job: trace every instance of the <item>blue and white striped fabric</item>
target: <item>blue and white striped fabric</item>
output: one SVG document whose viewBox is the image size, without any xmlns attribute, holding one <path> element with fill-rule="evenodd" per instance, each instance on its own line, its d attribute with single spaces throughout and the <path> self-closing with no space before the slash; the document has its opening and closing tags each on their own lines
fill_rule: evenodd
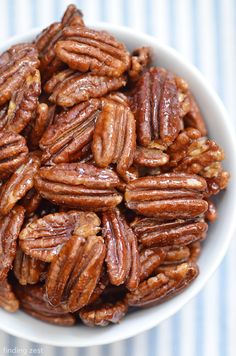
<svg viewBox="0 0 236 356">
<path fill-rule="evenodd" d="M 78 7 L 82 9 L 87 22 L 105 21 L 128 26 L 155 36 L 161 41 L 175 48 L 198 67 L 218 93 L 229 111 L 233 120 L 236 110 L 235 90 L 236 84 L 236 0 L 78 0 L 74 0 Z M 233 241 L 229 251 L 221 266 L 201 293 L 174 316 L 153 329 L 128 340 L 105 346 L 88 348 L 59 348 L 35 344 L 0 332 L 0 355 L 10 354 L 23 355 L 28 355 L 31 348 L 39 349 L 43 355 L 50 356 L 75 356 L 214 356 L 236 356 L 236 278 L 235 274 L 236 266 L 236 241 Z M 59 18 L 71 0 L 0 0 L 0 38 L 2 42 L 9 36 L 22 33 L 33 27 L 44 26 Z"/>
</svg>

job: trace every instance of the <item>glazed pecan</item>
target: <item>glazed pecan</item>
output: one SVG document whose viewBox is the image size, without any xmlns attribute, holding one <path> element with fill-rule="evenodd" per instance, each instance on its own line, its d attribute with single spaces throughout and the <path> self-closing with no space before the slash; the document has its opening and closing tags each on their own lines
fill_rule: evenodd
<svg viewBox="0 0 236 356">
<path fill-rule="evenodd" d="M 219 171 L 218 175 L 214 177 L 210 178 L 206 178 L 207 186 L 207 196 L 210 196 L 218 194 L 221 190 L 226 189 L 228 185 L 230 177 L 230 173 L 226 171 Z"/>
<path fill-rule="evenodd" d="M 33 188 L 31 188 L 22 199 L 20 202 L 21 204 L 25 209 L 26 214 L 27 216 L 31 216 L 38 208 L 42 200 L 42 199 L 39 193 Z"/>
<path fill-rule="evenodd" d="M 132 165 L 134 152 L 135 151 L 136 143 L 135 120 L 133 115 L 129 108 L 124 105 L 108 102 L 103 105 L 102 111 L 96 123 L 95 129 L 93 137 L 92 150 L 96 164 L 101 167 L 106 167 L 111 163 L 117 163 L 117 173 L 124 173 Z"/>
<path fill-rule="evenodd" d="M 40 141 L 40 147 L 44 152 L 41 160 L 47 164 L 57 163 L 72 162 L 83 158 L 84 152 L 86 153 L 86 147 L 90 148 L 90 143 L 92 139 L 96 120 L 100 111 L 100 101 L 97 99 L 92 99 L 90 100 L 79 104 L 67 111 L 65 111 L 55 116 L 53 124 L 49 125 Z"/>
<path fill-rule="evenodd" d="M 41 168 L 35 178 L 35 187 L 44 198 L 56 204 L 88 210 L 98 211 L 99 210 L 106 210 L 114 207 L 122 201 L 122 196 L 114 189 L 119 186 L 120 182 L 118 176 L 111 169 L 101 169 L 89 164 L 81 163 L 70 163 L 66 164 L 58 164 L 52 167 L 45 167 Z"/>
<path fill-rule="evenodd" d="M 172 143 L 177 136 L 181 128 L 180 107 L 177 88 L 174 75 L 162 68 L 153 67 L 142 75 L 136 85 L 133 97 L 133 107 L 137 123 L 137 137 L 140 145 L 145 146 L 154 145 L 156 141 L 164 145 Z"/>
<path fill-rule="evenodd" d="M 117 323 L 124 317 L 128 310 L 127 300 L 123 299 L 112 303 L 104 303 L 102 302 L 94 305 L 88 306 L 79 311 L 79 315 L 81 319 L 84 324 L 91 327 L 96 326 L 106 326 L 110 323 Z"/>
<path fill-rule="evenodd" d="M 112 91 L 116 90 L 120 88 L 126 84 L 125 77 L 122 76 L 117 78 L 113 77 L 93 75 L 89 73 L 87 74 L 81 74 L 77 72 L 67 77 L 64 81 L 60 82 L 55 86 L 53 91 L 49 99 L 51 102 L 55 103 L 60 106 L 69 107 L 74 105 L 83 101 L 89 100 L 91 98 L 101 97 Z"/>
<path fill-rule="evenodd" d="M 188 246 L 190 251 L 189 263 L 190 262 L 197 262 L 198 259 L 201 253 L 201 243 L 199 242 L 195 242 L 193 243 Z"/>
<path fill-rule="evenodd" d="M 8 283 L 7 279 L 4 279 L 4 280 L 0 282 L 0 307 L 4 309 L 9 312 L 16 312 L 19 308 L 19 302 L 16 297 L 12 290 L 12 288 L 10 284 Z"/>
<path fill-rule="evenodd" d="M 33 72 L 31 71 L 25 78 L 20 88 L 12 94 L 7 114 L 7 119 L 6 123 L 5 128 L 15 132 L 20 133 L 30 121 L 34 116 L 36 112 L 38 104 L 38 98 L 40 94 L 41 90 L 41 85 L 40 74 L 38 70 L 34 70 Z"/>
<path fill-rule="evenodd" d="M 20 246 L 26 254 L 45 262 L 52 262 L 53 257 L 57 255 L 62 247 L 71 237 L 74 234 L 84 237 L 97 234 L 100 229 L 100 220 L 95 213 L 75 211 L 70 211 L 66 212 L 61 212 L 47 215 L 28 224 L 21 232 L 19 237 L 20 241 Z"/>
<path fill-rule="evenodd" d="M 101 236 L 90 236 L 85 239 L 74 234 L 69 241 L 63 246 L 56 258 L 54 258 L 50 266 L 46 282 L 46 294 L 48 299 L 52 305 L 56 305 L 63 303 L 69 311 L 74 312 L 87 305 L 92 294 L 98 282 L 100 277 L 105 256 L 105 247 L 104 242 Z"/>
<path fill-rule="evenodd" d="M 135 233 L 138 238 L 140 243 L 144 246 L 159 246 L 157 247 L 180 245 L 187 245 L 193 242 L 201 240 L 205 238 L 208 226 L 203 219 L 182 220 L 178 220 L 163 222 L 155 218 L 144 218 L 140 217 L 135 220 L 131 225 Z"/>
<path fill-rule="evenodd" d="M 104 31 L 98 31 L 83 27 L 67 27 L 63 29 L 63 40 L 58 41 L 55 46 L 55 51 L 58 57 L 72 69 L 82 72 L 92 71 L 90 72 L 104 76 L 120 77 L 129 67 L 130 63 L 130 56 L 124 45 L 116 40 L 113 36 Z"/>
<path fill-rule="evenodd" d="M 106 261 L 109 278 L 111 283 L 115 285 L 126 283 L 128 289 L 134 289 L 138 286 L 139 282 L 140 268 L 139 255 L 136 237 L 123 216 L 117 208 L 103 213 L 102 219 L 103 225 L 103 234 L 107 249 Z"/>
<path fill-rule="evenodd" d="M 38 148 L 39 144 L 39 142 L 50 122 L 52 118 L 50 114 L 54 114 L 52 108 L 49 115 L 49 110 L 48 105 L 44 103 L 40 103 L 37 107 L 35 119 L 32 126 L 32 129 L 29 136 L 29 144 L 30 148 L 34 150 Z"/>
<path fill-rule="evenodd" d="M 179 245 L 181 246 L 173 246 L 171 247 L 167 250 L 165 258 L 163 262 L 164 265 L 177 264 L 182 263 L 188 261 L 191 254 L 190 249 L 188 246 L 183 246 Z"/>
<path fill-rule="evenodd" d="M 193 263 L 184 263 L 176 266 L 160 267 L 159 269 L 159 273 L 155 276 L 143 281 L 135 291 L 128 293 L 127 297 L 129 306 L 138 306 L 144 307 L 154 305 L 168 298 L 173 296 L 181 290 L 186 288 L 197 276 L 199 272 L 197 265 Z"/>
<path fill-rule="evenodd" d="M 127 207 L 142 215 L 153 217 L 166 220 L 180 218 L 193 218 L 200 215 L 206 211 L 208 206 L 207 202 L 201 198 L 206 190 L 206 182 L 203 178 L 196 175 L 192 175 L 183 173 L 170 173 L 157 176 L 142 177 L 136 180 L 132 181 L 126 186 L 125 199 Z"/>
<path fill-rule="evenodd" d="M 145 248 L 141 250 L 140 255 L 140 262 L 141 266 L 140 281 L 141 282 L 148 278 L 150 276 L 151 276 L 158 266 L 162 264 L 166 256 L 166 250 L 162 248 L 155 248 L 151 249 L 149 248 Z"/>
<path fill-rule="evenodd" d="M 83 15 L 83 14 L 75 5 L 71 4 L 67 7 L 67 8 L 62 18 L 61 22 L 63 27 L 68 26 L 84 26 Z"/>
<path fill-rule="evenodd" d="M 169 159 L 169 155 L 160 150 L 153 148 L 149 148 L 138 146 L 135 152 L 134 157 L 134 164 L 139 166 L 150 167 L 157 167 L 162 166 L 168 163 Z"/>
<path fill-rule="evenodd" d="M 194 97 L 190 91 L 188 91 L 188 96 L 190 103 L 190 107 L 187 113 L 183 118 L 185 127 L 191 127 L 195 128 L 199 130 L 202 136 L 206 136 L 207 135 L 207 131 L 204 119 L 201 113 L 197 103 Z"/>
<path fill-rule="evenodd" d="M 29 43 L 24 43 L 13 46 L 5 52 L 0 56 L 0 105 L 2 105 L 11 99 L 12 95 L 16 93 L 21 86 L 26 77 L 31 71 L 39 67 L 38 53 L 34 45 Z"/>
<path fill-rule="evenodd" d="M 74 316 L 66 311 L 63 306 L 59 305 L 55 307 L 50 305 L 50 304 L 46 299 L 44 295 L 44 289 L 42 285 L 38 284 L 36 285 L 30 285 L 24 286 L 20 285 L 16 285 L 14 289 L 16 294 L 19 299 L 21 308 L 28 314 L 36 318 L 53 324 L 65 326 L 70 326 L 74 324 L 76 320 Z"/>
<path fill-rule="evenodd" d="M 13 268 L 14 274 L 18 281 L 21 285 L 31 284 L 35 284 L 39 282 L 43 273 L 44 272 L 46 268 L 46 264 L 45 263 L 41 261 L 26 255 L 20 248 L 18 248 L 14 262 Z"/>
<path fill-rule="evenodd" d="M 6 178 L 12 173 L 21 165 L 25 162 L 27 158 L 28 150 L 25 139 L 20 135 L 13 132 L 6 130 L 2 130 L 4 131 L 0 131 L 0 178 Z"/>
<path fill-rule="evenodd" d="M 131 58 L 130 70 L 129 68 L 128 74 L 129 78 L 134 82 L 138 80 L 143 71 L 147 68 L 151 61 L 151 48 L 147 47 L 136 48 L 132 53 Z"/>
<path fill-rule="evenodd" d="M 63 83 L 67 78 L 69 78 L 75 74 L 76 73 L 72 70 L 68 68 L 56 73 L 45 83 L 44 87 L 44 91 L 48 94 L 52 94 L 54 90 L 58 85 Z"/>
<path fill-rule="evenodd" d="M 216 221 L 218 217 L 218 214 L 216 206 L 213 201 L 212 201 L 208 199 L 207 198 L 208 205 L 208 209 L 205 214 L 205 219 L 210 222 L 212 222 L 212 223 Z"/>
<path fill-rule="evenodd" d="M 8 215 L 4 216 L 0 216 L 0 238 L 1 242 L 0 255 L 0 281 L 3 281 L 7 276 L 8 272 L 12 267 L 13 261 L 15 257 L 16 253 L 16 241 L 18 237 L 20 230 L 24 220 L 24 207 L 17 206 L 12 209 Z"/>
<path fill-rule="evenodd" d="M 12 175 L 6 183 L 2 186 L 0 194 L 0 213 L 4 215 L 8 214 L 10 211 L 19 200 L 24 197 L 27 192 L 33 187 L 33 179 L 34 175 L 40 167 L 40 161 L 39 157 L 35 154 L 31 153 L 28 157 L 26 162 L 21 165 Z"/>
</svg>

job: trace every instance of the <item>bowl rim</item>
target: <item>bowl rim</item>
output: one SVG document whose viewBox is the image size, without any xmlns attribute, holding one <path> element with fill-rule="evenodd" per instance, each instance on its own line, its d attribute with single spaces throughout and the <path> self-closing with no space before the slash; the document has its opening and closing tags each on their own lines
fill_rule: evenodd
<svg viewBox="0 0 236 356">
<path fill-rule="evenodd" d="M 235 208 L 232 212 L 232 222 L 224 241 L 222 238 L 222 247 L 209 269 L 188 288 L 175 303 L 171 304 L 165 316 L 161 318 L 158 322 L 153 318 L 141 323 L 136 323 L 135 328 L 126 328 L 125 333 L 115 333 L 109 332 L 104 338 L 104 335 L 99 339 L 91 337 L 84 340 L 80 340 L 79 335 L 77 340 L 73 342 L 62 339 L 57 340 L 50 338 L 50 334 L 47 337 L 38 335 L 39 336 L 26 335 L 23 329 L 2 325 L 5 323 L 0 324 L 0 329 L 15 336 L 35 342 L 54 346 L 73 347 L 85 347 L 102 345 L 123 340 L 136 335 L 158 325 L 160 323 L 170 317 L 178 311 L 188 302 L 199 293 L 210 278 L 219 266 L 223 259 L 228 249 L 231 240 L 236 230 L 236 203 Z M 232 148 L 231 154 L 231 161 L 236 161 L 236 136 L 232 121 L 229 116 L 221 100 L 214 90 L 195 66 L 186 60 L 184 56 L 174 49 L 163 43 L 154 37 L 127 27 L 103 22 L 99 22 L 87 25 L 93 28 L 114 32 L 127 36 L 134 36 L 150 43 L 156 48 L 160 48 L 166 55 L 175 59 L 179 62 L 190 72 L 194 80 L 198 82 L 207 91 L 209 98 L 220 113 L 225 126 L 230 144 Z M 22 34 L 14 36 L 4 41 L 0 48 L 0 52 L 4 51 L 12 45 L 21 42 L 30 40 L 38 34 L 42 30 L 41 26 L 30 30 Z M 114 328 L 117 326 L 111 326 L 110 329 Z M 236 177 L 236 167 L 234 171 Z"/>
</svg>

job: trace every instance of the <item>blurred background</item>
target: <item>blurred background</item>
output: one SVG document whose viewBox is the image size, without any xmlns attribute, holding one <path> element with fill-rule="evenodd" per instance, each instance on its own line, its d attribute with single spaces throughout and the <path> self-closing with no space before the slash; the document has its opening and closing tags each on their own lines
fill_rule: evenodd
<svg viewBox="0 0 236 356">
<path fill-rule="evenodd" d="M 149 34 L 155 37 L 160 41 L 176 49 L 199 69 L 218 93 L 228 110 L 232 120 L 235 120 L 236 106 L 236 0 L 230 0 L 77 0 L 72 1 L 62 0 L 0 0 L 0 39 L 2 43 L 10 36 L 27 32 L 31 27 L 44 27 L 60 18 L 66 7 L 69 3 L 73 2 L 83 11 L 86 22 L 90 24 L 99 21 L 103 21 L 126 26 Z M 0 331 L 0 355 L 24 355 L 33 354 L 53 356 L 147 356 L 236 356 L 236 278 L 235 274 L 236 266 L 236 241 L 233 241 L 226 257 L 218 270 L 201 293 L 174 316 L 157 327 L 128 340 L 101 347 L 84 348 L 59 348 L 35 344 L 6 334 Z"/>
</svg>

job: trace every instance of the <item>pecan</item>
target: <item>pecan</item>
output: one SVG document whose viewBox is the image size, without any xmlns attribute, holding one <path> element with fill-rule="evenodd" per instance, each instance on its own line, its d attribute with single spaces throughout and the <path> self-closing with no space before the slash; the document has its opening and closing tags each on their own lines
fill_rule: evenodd
<svg viewBox="0 0 236 356">
<path fill-rule="evenodd" d="M 140 267 L 139 260 L 139 256 L 136 238 L 134 234 L 123 216 L 117 208 L 103 213 L 102 219 L 103 225 L 103 234 L 107 249 L 106 262 L 108 275 L 111 283 L 115 285 L 119 285 L 125 283 L 130 290 L 136 288 L 139 282 Z"/>
<path fill-rule="evenodd" d="M 111 100 L 113 102 L 118 103 L 116 104 L 121 104 L 125 106 L 129 106 L 129 102 L 128 98 L 124 93 L 120 92 L 113 92 L 109 93 L 104 99 L 105 104 L 108 101 L 106 100 Z"/>
<path fill-rule="evenodd" d="M 136 290 L 127 294 L 128 304 L 131 306 L 141 307 L 145 306 L 150 306 L 158 303 L 176 294 L 187 287 L 197 276 L 199 272 L 197 265 L 193 263 L 185 263 L 175 266 L 165 267 L 161 267 L 157 275 L 146 280 L 142 282 Z"/>
<path fill-rule="evenodd" d="M 214 202 L 208 199 L 207 198 L 208 205 L 208 209 L 205 214 L 205 219 L 210 222 L 215 222 L 218 216 L 216 205 L 215 206 Z"/>
<path fill-rule="evenodd" d="M 196 262 L 198 259 L 201 253 L 201 243 L 199 242 L 195 242 L 193 243 L 188 246 L 190 251 L 189 263 L 190 262 Z"/>
<path fill-rule="evenodd" d="M 12 173 L 21 165 L 25 162 L 27 158 L 28 150 L 25 139 L 20 135 L 6 130 L 0 131 L 0 178 L 6 178 Z"/>
<path fill-rule="evenodd" d="M 137 166 L 152 167 L 157 167 L 162 166 L 168 163 L 169 159 L 169 155 L 160 150 L 154 148 L 149 148 L 138 146 L 135 152 L 134 157 L 134 164 L 139 165 Z"/>
<path fill-rule="evenodd" d="M 26 286 L 16 285 L 14 289 L 16 294 L 20 301 L 20 305 L 23 310 L 28 314 L 36 318 L 53 324 L 65 326 L 69 326 L 75 324 L 75 317 L 71 314 L 66 311 L 63 306 L 59 305 L 60 306 L 51 306 L 44 296 L 44 289 L 42 285 L 28 285 Z"/>
<path fill-rule="evenodd" d="M 94 305 L 88 306 L 82 309 L 79 313 L 79 315 L 81 319 L 84 324 L 91 327 L 96 326 L 106 326 L 110 323 L 117 323 L 124 317 L 128 310 L 128 305 L 126 299 L 125 299 L 110 303 L 101 303 Z"/>
<path fill-rule="evenodd" d="M 116 90 L 125 85 L 126 83 L 125 77 L 122 76 L 117 78 L 113 77 L 93 75 L 89 73 L 87 74 L 74 73 L 67 77 L 64 81 L 60 82 L 55 86 L 51 95 L 49 98 L 50 101 L 64 107 L 69 107 L 74 105 L 83 101 L 89 100 L 91 98 L 101 97 L 112 91 Z"/>
<path fill-rule="evenodd" d="M 210 196 L 218 194 L 220 191 L 227 188 L 229 182 L 230 176 L 229 172 L 225 171 L 220 171 L 216 177 L 208 178 L 206 178 L 207 186 L 207 196 Z"/>
<path fill-rule="evenodd" d="M 40 160 L 36 154 L 30 154 L 26 162 L 21 165 L 12 175 L 6 183 L 2 186 L 0 194 L 0 213 L 4 215 L 8 214 L 10 211 L 19 200 L 24 197 L 27 192 L 33 187 L 33 179 L 34 175 L 37 171 L 40 165 Z"/>
<path fill-rule="evenodd" d="M 191 127 L 195 128 L 199 130 L 202 136 L 206 136 L 207 135 L 207 131 L 204 119 L 201 113 L 197 103 L 194 97 L 190 91 L 188 91 L 188 95 L 190 103 L 190 108 L 186 115 L 183 119 L 184 121 L 184 126 L 187 127 Z"/>
<path fill-rule="evenodd" d="M 16 312 L 19 308 L 19 302 L 16 297 L 12 290 L 11 286 L 8 282 L 7 279 L 4 279 L 4 280 L 0 282 L 0 307 L 4 309 L 9 312 Z"/>
<path fill-rule="evenodd" d="M 103 262 L 105 257 L 105 247 L 104 242 L 101 236 L 90 236 L 85 239 L 74 234 L 69 241 L 63 246 L 56 258 L 54 258 L 50 266 L 46 282 L 46 294 L 48 299 L 52 305 L 57 305 L 63 302 L 68 310 L 69 311 L 74 312 L 87 305 L 92 294 L 99 280 L 101 274 Z"/>
<path fill-rule="evenodd" d="M 124 45 L 116 40 L 113 36 L 104 31 L 98 31 L 83 27 L 67 27 L 63 29 L 63 40 L 58 41 L 55 46 L 55 51 L 58 57 L 72 69 L 84 72 L 90 71 L 93 73 L 106 76 L 119 77 L 129 68 L 130 62 L 130 56 Z"/>
<path fill-rule="evenodd" d="M 203 178 L 196 175 L 191 175 L 183 173 L 170 173 L 157 176 L 143 177 L 130 182 L 126 187 L 125 198 L 127 207 L 142 215 L 153 217 L 166 220 L 180 218 L 193 218 L 200 215 L 206 211 L 208 206 L 207 202 L 202 199 L 203 194 L 206 189 L 206 182 Z"/>
<path fill-rule="evenodd" d="M 19 237 L 20 241 L 20 246 L 26 254 L 45 262 L 51 262 L 54 256 L 58 255 L 62 247 L 71 237 L 74 234 L 85 237 L 96 234 L 99 230 L 100 220 L 95 213 L 75 211 L 70 211 L 66 212 L 61 212 L 47 215 L 28 224 L 21 232 Z"/>
<path fill-rule="evenodd" d="M 18 237 L 20 230 L 24 220 L 24 207 L 17 206 L 12 209 L 8 215 L 4 216 L 0 216 L 0 237 L 1 241 L 0 256 L 0 281 L 2 281 L 7 277 L 8 271 L 12 268 L 12 264 L 16 254 L 16 241 Z"/>
<path fill-rule="evenodd" d="M 129 69 L 128 73 L 129 77 L 133 83 L 134 82 L 137 81 L 142 73 L 147 67 L 150 64 L 151 60 L 151 49 L 148 47 L 142 47 L 136 49 L 132 52 L 130 69 Z"/>
<path fill-rule="evenodd" d="M 26 77 L 30 72 L 39 66 L 38 53 L 34 45 L 29 43 L 24 43 L 13 46 L 7 51 L 3 53 L 0 57 L 0 105 L 2 105 L 11 99 L 12 95 L 18 91 Z"/>
<path fill-rule="evenodd" d="M 166 222 L 162 222 L 155 218 L 137 218 L 131 225 L 140 242 L 144 246 L 156 246 L 161 247 L 165 246 L 182 245 L 187 245 L 193 242 L 201 240 L 205 238 L 208 226 L 203 219 L 181 220 L 177 220 Z"/>
<path fill-rule="evenodd" d="M 20 203 L 25 209 L 26 215 L 29 216 L 33 214 L 38 208 L 42 200 L 42 199 L 39 193 L 33 188 L 31 189 L 30 189 L 22 199 Z"/>
<path fill-rule="evenodd" d="M 180 107 L 177 88 L 174 75 L 162 68 L 157 68 L 153 67 L 150 70 L 143 74 L 137 83 L 133 97 L 133 105 L 137 122 L 137 136 L 139 144 L 144 146 L 148 146 L 153 142 L 162 142 L 164 145 L 172 143 L 177 136 L 181 128 Z"/>
<path fill-rule="evenodd" d="M 39 142 L 50 122 L 52 117 L 50 117 L 50 114 L 54 114 L 52 108 L 49 115 L 49 110 L 48 105 L 44 103 L 40 103 L 37 107 L 35 120 L 34 121 L 32 129 L 29 136 L 29 140 L 30 148 L 34 150 L 38 148 L 39 144 Z"/>
<path fill-rule="evenodd" d="M 35 284 L 39 282 L 41 278 L 41 276 L 44 271 L 46 267 L 45 263 L 36 259 L 26 255 L 20 248 L 18 248 L 14 262 L 14 264 L 13 268 L 14 274 L 18 281 L 21 285 L 31 284 Z"/>
<path fill-rule="evenodd" d="M 38 98 L 41 91 L 41 87 L 40 74 L 38 70 L 33 70 L 35 71 L 29 73 L 26 77 L 20 88 L 12 94 L 12 95 L 7 114 L 7 120 L 5 128 L 15 132 L 20 133 L 30 121 L 34 116 L 36 112 L 38 104 Z"/>
<path fill-rule="evenodd" d="M 56 73 L 45 83 L 44 88 L 45 92 L 48 94 L 52 94 L 54 90 L 58 85 L 63 83 L 66 79 L 71 77 L 71 76 L 75 74 L 76 73 L 72 70 L 67 68 L 57 73 Z"/>
<path fill-rule="evenodd" d="M 92 139 L 96 120 L 100 110 L 100 101 L 97 99 L 93 99 L 79 104 L 67 111 L 64 111 L 55 117 L 53 124 L 49 125 L 40 141 L 40 147 L 44 152 L 42 158 L 42 160 L 48 164 L 53 163 L 73 162 L 83 157 L 84 150 L 86 154 L 86 147 L 90 148 L 90 143 Z"/>
<path fill-rule="evenodd" d="M 92 150 L 96 164 L 101 167 L 106 167 L 111 163 L 117 163 L 117 173 L 123 173 L 132 165 L 134 152 L 136 145 L 135 120 L 133 115 L 129 108 L 123 105 L 110 102 L 106 102 L 103 106 L 102 112 L 97 120 L 93 137 Z"/>
<path fill-rule="evenodd" d="M 61 22 L 63 27 L 68 26 L 84 26 L 83 15 L 83 14 L 75 5 L 71 4 L 67 7 L 67 8 L 62 18 Z"/>
<path fill-rule="evenodd" d="M 98 211 L 99 210 L 106 210 L 116 206 L 122 201 L 122 197 L 114 188 L 118 187 L 120 183 L 118 176 L 114 172 L 109 169 L 101 169 L 89 164 L 81 163 L 68 163 L 66 164 L 58 164 L 54 166 L 41 168 L 35 178 L 35 186 L 41 195 L 43 197 L 56 204 L 88 210 Z"/>
<path fill-rule="evenodd" d="M 156 248 L 152 249 L 148 248 L 146 249 L 142 249 L 140 253 L 140 262 L 141 266 L 140 281 L 141 282 L 148 278 L 156 269 L 159 265 L 161 265 L 165 258 L 166 254 L 166 253 L 165 249 L 161 248 Z"/>
<path fill-rule="evenodd" d="M 190 249 L 189 247 L 179 245 L 181 246 L 174 246 L 170 247 L 166 253 L 165 260 L 164 258 L 163 264 L 166 265 L 173 264 L 177 264 L 182 263 L 188 261 L 191 254 Z"/>
</svg>

